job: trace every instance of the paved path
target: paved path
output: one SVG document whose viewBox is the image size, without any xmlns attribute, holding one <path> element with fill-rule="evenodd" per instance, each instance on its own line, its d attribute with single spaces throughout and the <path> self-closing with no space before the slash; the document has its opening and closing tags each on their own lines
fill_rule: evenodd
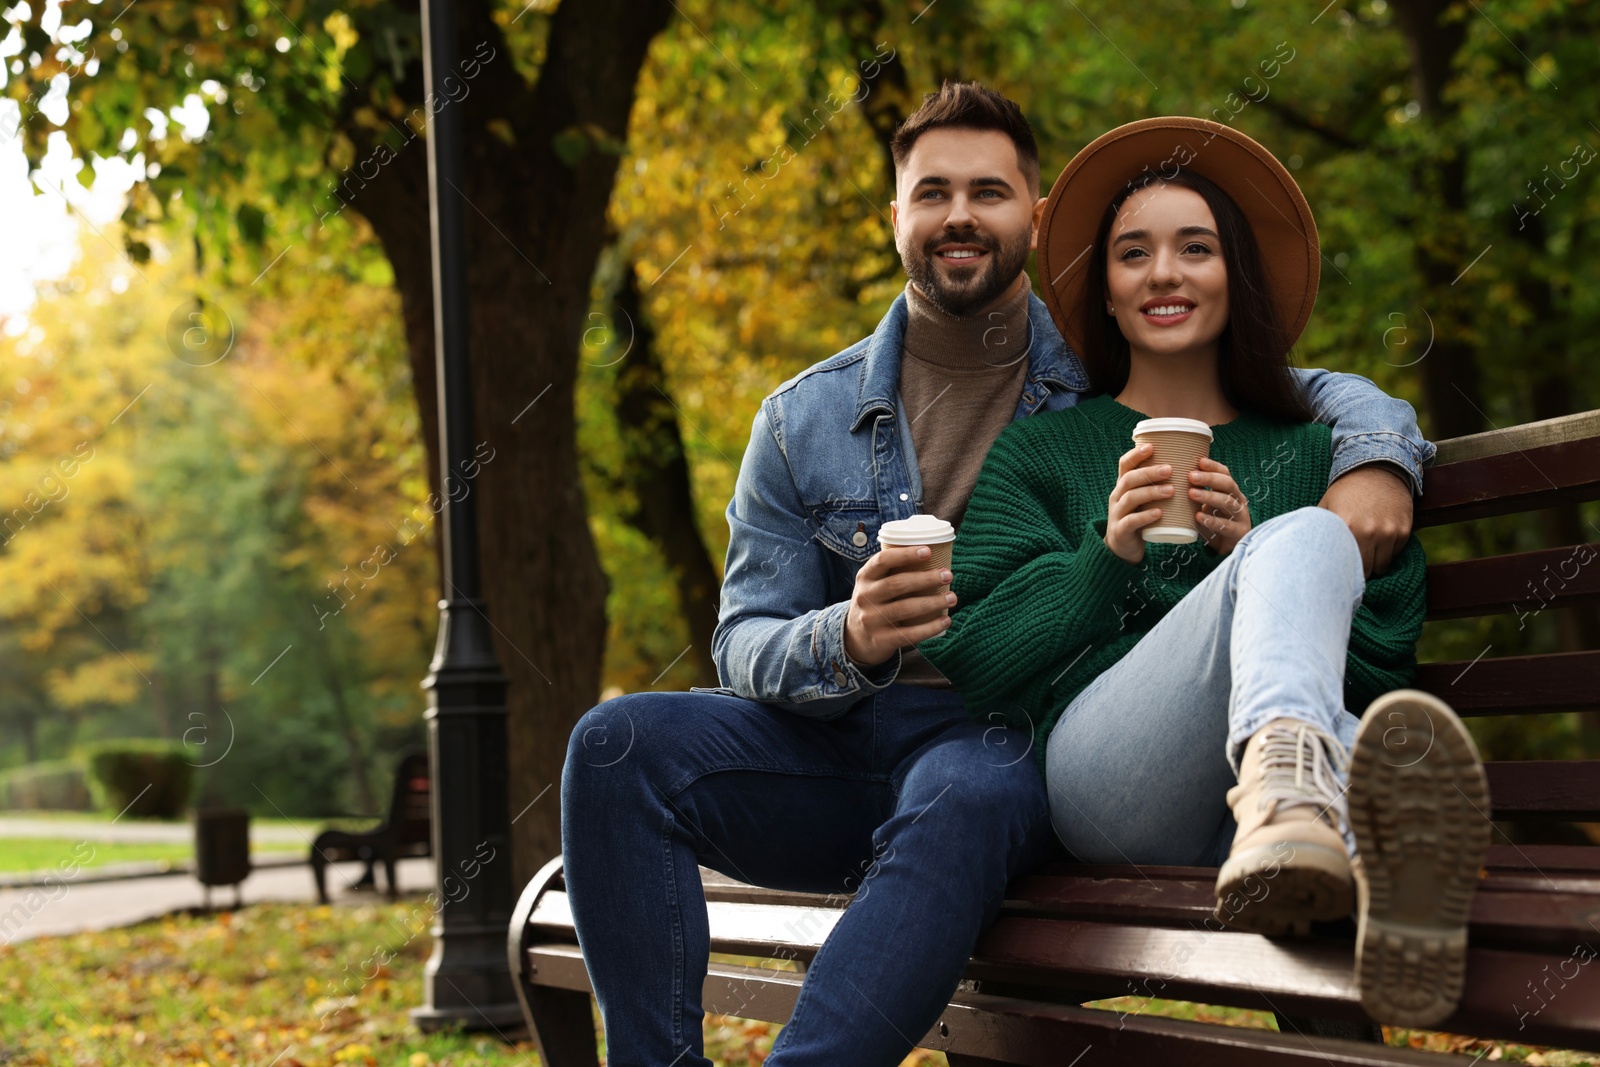
<svg viewBox="0 0 1600 1067">
<path fill-rule="evenodd" d="M 200 906 L 204 901 L 203 887 L 188 873 L 90 883 L 65 882 L 56 886 L 0 889 L 0 944 L 42 936 L 51 936 L 130 925 L 186 908 Z M 316 898 L 310 866 L 298 864 L 256 869 L 241 886 L 244 904 L 266 901 L 310 901 Z M 360 876 L 362 864 L 355 862 L 331 864 L 327 879 L 334 903 L 376 902 L 385 899 L 381 894 L 345 892 L 340 889 Z M 434 887 L 434 869 L 431 857 L 403 858 L 396 867 L 401 893 L 425 893 Z M 235 896 L 231 886 L 212 890 L 212 905 L 231 904 Z"/>
<path fill-rule="evenodd" d="M 105 820 L 58 818 L 43 819 L 9 815 L 0 818 L 0 838 L 57 838 L 89 841 L 95 843 L 193 843 L 195 830 L 192 822 L 156 822 L 129 820 L 113 822 Z M 293 826 L 263 825 L 251 822 L 251 839 L 253 844 L 299 844 L 310 850 L 310 834 Z"/>
</svg>

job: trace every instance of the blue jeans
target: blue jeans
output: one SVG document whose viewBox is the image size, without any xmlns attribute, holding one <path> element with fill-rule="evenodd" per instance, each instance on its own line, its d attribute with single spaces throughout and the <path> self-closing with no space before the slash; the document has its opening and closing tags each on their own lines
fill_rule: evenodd
<svg viewBox="0 0 1600 1067">
<path fill-rule="evenodd" d="M 1064 845 L 1083 862 L 1218 866 L 1226 859 L 1236 826 L 1224 796 L 1237 779 L 1239 761 L 1249 737 L 1273 718 L 1291 718 L 1315 724 L 1349 750 L 1360 720 L 1344 709 L 1343 682 L 1351 624 L 1365 586 L 1357 542 L 1341 518 L 1329 511 L 1309 506 L 1280 516 L 1250 530 L 1230 554 L 1120 660 L 1075 697 L 1054 725 L 1047 743 L 1046 763 L 1052 822 Z"/>
<path fill-rule="evenodd" d="M 756 885 L 799 891 L 856 894 L 807 971 L 794 1011 L 766 1063 L 774 1067 L 897 1064 L 936 1020 L 955 989 L 979 932 L 996 917 L 1007 882 L 1055 849 L 1041 776 L 1026 736 L 974 723 L 956 693 L 893 685 L 831 720 L 818 720 L 719 692 L 629 694 L 598 705 L 577 722 L 562 779 L 563 855 L 575 926 L 604 1021 L 610 1067 L 703 1067 L 701 998 L 709 954 L 708 925 L 698 864 Z"/>
</svg>

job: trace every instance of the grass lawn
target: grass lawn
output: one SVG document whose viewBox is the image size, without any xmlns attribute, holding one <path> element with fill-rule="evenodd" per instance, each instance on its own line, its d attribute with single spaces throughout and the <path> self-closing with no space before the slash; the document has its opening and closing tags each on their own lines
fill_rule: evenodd
<svg viewBox="0 0 1600 1067">
<path fill-rule="evenodd" d="M 169 820 L 123 816 L 120 820 L 113 820 L 114 812 L 12 809 L 0 811 L 0 818 L 25 819 L 31 821 L 55 821 L 76 824 L 100 823 L 109 824 L 115 821 L 118 825 L 131 826 L 147 825 L 168 826 L 192 826 L 190 814 L 176 820 Z M 323 819 L 266 817 L 252 814 L 250 821 L 252 828 L 291 828 L 309 837 L 330 826 L 356 829 L 372 827 L 382 820 L 378 817 L 340 817 Z"/>
<path fill-rule="evenodd" d="M 411 1029 L 405 1011 L 420 1002 L 422 966 L 430 948 L 431 910 L 422 899 L 405 899 L 393 905 L 346 907 L 264 904 L 209 916 L 180 915 L 116 931 L 25 941 L 0 948 L 0 1061 L 9 1065 L 105 1064 L 168 1065 L 274 1064 L 278 1067 L 493 1065 L 529 1064 L 528 1052 L 479 1035 L 422 1035 Z"/>
<path fill-rule="evenodd" d="M 181 841 L 155 843 L 100 840 L 95 828 L 112 826 L 112 814 L 88 812 L 3 811 L 0 816 L 61 825 L 59 837 L 0 837 L 0 875 L 63 869 L 75 862 L 85 868 L 125 862 L 164 862 L 177 867 L 193 860 L 192 823 L 187 820 L 148 820 L 126 817 L 115 821 L 117 830 L 147 826 L 173 827 L 185 832 Z M 257 857 L 273 854 L 304 854 L 319 831 L 330 826 L 352 829 L 370 829 L 376 822 L 372 819 L 295 820 L 251 817 L 252 836 L 259 838 L 264 829 L 285 840 L 257 841 L 251 852 Z M 89 845 L 80 847 L 80 841 L 87 839 Z"/>
<path fill-rule="evenodd" d="M 0 838 L 0 873 L 8 874 L 61 869 L 61 864 L 75 862 L 85 869 L 107 864 L 140 861 L 163 861 L 173 866 L 191 862 L 194 850 L 191 843 L 172 844 L 154 843 L 101 842 L 92 843 L 92 853 L 86 848 L 79 848 L 79 838 Z M 259 857 L 271 852 L 305 853 L 306 848 L 289 845 L 272 844 L 253 848 L 252 855 Z"/>
<path fill-rule="evenodd" d="M 120 930 L 0 944 L 0 1062 L 10 1067 L 72 1065 L 267 1065 L 278 1067 L 445 1067 L 535 1067 L 539 1062 L 529 1041 L 510 1044 L 492 1035 L 421 1034 L 410 1027 L 406 1012 L 421 1001 L 421 971 L 430 948 L 431 910 L 423 900 L 411 897 L 392 905 L 348 907 L 263 904 L 213 916 L 180 915 Z M 705 1027 L 708 1054 L 719 1064 L 759 1064 L 765 1059 L 778 1027 L 711 1016 Z M 907 1065 L 945 1064 L 942 1056 L 918 1053 Z"/>
<path fill-rule="evenodd" d="M 421 1034 L 410 1027 L 406 1011 L 420 1001 L 422 968 L 430 947 L 431 910 L 421 898 L 409 898 L 392 905 L 348 907 L 260 904 L 235 913 L 176 916 L 121 930 L 0 944 L 0 1062 L 10 1067 L 72 1065 L 267 1065 L 278 1067 L 536 1067 L 531 1041 L 510 1044 L 492 1035 Z M 779 1027 L 713 1016 L 706 1021 L 707 1055 L 720 1065 L 762 1064 Z M 1595 1062 L 1588 1057 L 1395 1030 L 1387 1035 L 1391 1044 L 1483 1054 L 1483 1060 L 1565 1067 Z M 1272 1029 L 1269 1015 L 1221 1008 L 1124 998 L 1096 1006 Z M 906 1065 L 944 1065 L 943 1055 L 917 1052 Z"/>
</svg>

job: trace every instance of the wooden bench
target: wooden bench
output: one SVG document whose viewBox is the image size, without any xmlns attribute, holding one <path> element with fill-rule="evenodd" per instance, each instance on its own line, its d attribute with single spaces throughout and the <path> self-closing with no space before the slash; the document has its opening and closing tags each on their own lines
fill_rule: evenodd
<svg viewBox="0 0 1600 1067">
<path fill-rule="evenodd" d="M 960 991 L 919 1045 L 946 1052 L 952 1067 L 1005 1063 L 1058 1067 L 1100 1064 L 1441 1064 L 1447 1057 L 1330 1035 L 1366 1022 L 1353 976 L 1353 924 L 1314 937 L 1274 939 L 1227 930 L 1212 918 L 1214 869 L 1074 865 L 1060 861 L 1014 881 L 999 919 L 979 938 Z M 1498 832 L 1471 913 L 1466 988 L 1458 1011 L 1436 1029 L 1495 1040 L 1600 1051 L 1600 846 L 1515 844 Z M 1600 499 L 1600 411 L 1444 442 L 1427 477 L 1419 528 Z M 849 899 L 826 897 L 753 888 L 704 870 L 713 952 L 748 958 L 749 963 L 712 963 L 702 999 L 707 1012 L 778 1022 L 787 1020 L 808 964 Z M 508 955 L 527 1019 L 548 1067 L 592 1067 L 597 1061 L 588 978 L 575 938 L 558 856 L 525 889 L 509 925 Z M 1600 542 L 1598 530 L 1585 543 L 1429 566 L 1429 619 L 1511 614 L 1600 601 Z M 1446 700 L 1463 716 L 1520 716 L 1600 709 L 1600 649 L 1490 658 L 1491 645 L 1474 659 L 1422 665 L 1417 684 Z M 1600 760 L 1489 762 L 1492 819 L 1502 823 L 1600 820 Z M 1291 1027 L 1280 1033 L 1085 1008 L 1084 1002 L 1132 995 L 1274 1011 Z"/>
<path fill-rule="evenodd" d="M 319 900 L 323 905 L 329 902 L 326 886 L 326 868 L 329 862 L 344 860 L 365 860 L 369 873 L 374 862 L 381 861 L 386 874 L 389 900 L 398 898 L 395 863 L 404 856 L 426 856 L 431 854 L 430 770 L 428 752 L 413 749 L 402 756 L 397 769 L 387 817 L 383 823 L 369 831 L 354 832 L 332 829 L 321 832 L 313 842 L 310 858 Z"/>
</svg>

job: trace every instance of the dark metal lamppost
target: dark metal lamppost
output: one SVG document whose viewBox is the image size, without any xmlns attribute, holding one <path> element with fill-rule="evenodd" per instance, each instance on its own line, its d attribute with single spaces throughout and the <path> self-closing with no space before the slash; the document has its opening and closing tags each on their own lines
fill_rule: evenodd
<svg viewBox="0 0 1600 1067">
<path fill-rule="evenodd" d="M 501 670 L 491 641 L 479 570 L 475 493 L 470 485 L 459 500 L 451 500 L 452 488 L 473 476 L 473 394 L 469 365 L 467 263 L 462 194 L 462 139 L 459 106 L 431 107 L 427 140 L 435 337 L 441 461 L 443 598 L 435 654 L 425 681 L 432 776 L 432 846 L 437 868 L 433 951 L 424 970 L 425 1002 L 410 1015 L 424 1031 L 457 1025 L 473 1030 L 519 1025 L 521 1016 L 506 961 L 505 940 L 513 900 L 509 833 L 506 704 L 507 677 Z M 441 80 L 448 80 L 456 61 L 455 20 L 452 0 L 421 0 L 425 100 L 441 100 Z"/>
</svg>

